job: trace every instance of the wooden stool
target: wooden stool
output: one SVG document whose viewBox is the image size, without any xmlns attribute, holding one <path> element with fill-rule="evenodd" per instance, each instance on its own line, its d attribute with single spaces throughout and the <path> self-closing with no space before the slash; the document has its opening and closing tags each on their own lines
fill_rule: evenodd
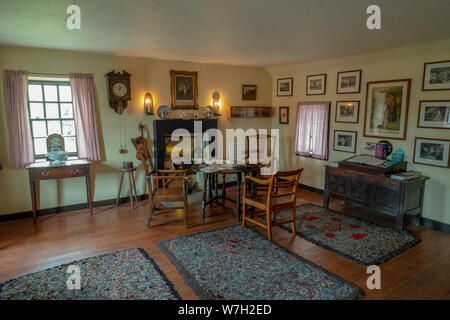
<svg viewBox="0 0 450 320">
<path fill-rule="evenodd" d="M 134 172 L 137 168 L 133 167 L 134 168 L 122 168 L 122 173 L 118 192 L 116 201 L 116 205 L 117 207 L 119 203 L 123 180 L 125 173 L 128 173 L 128 177 L 130 188 L 129 195 L 131 203 L 131 208 L 134 209 L 135 207 L 134 202 L 138 203 L 137 194 L 135 183 Z M 134 193 L 134 198 L 133 195 L 133 191 Z"/>
</svg>

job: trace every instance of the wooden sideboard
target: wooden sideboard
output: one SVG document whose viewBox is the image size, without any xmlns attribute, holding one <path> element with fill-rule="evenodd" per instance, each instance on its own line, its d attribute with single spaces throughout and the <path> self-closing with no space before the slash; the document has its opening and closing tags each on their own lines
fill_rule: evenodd
<svg viewBox="0 0 450 320">
<path fill-rule="evenodd" d="M 36 193 L 36 185 L 42 180 L 56 179 L 78 177 L 86 177 L 86 184 L 87 200 L 91 215 L 92 215 L 92 204 L 90 178 L 90 162 L 86 160 L 74 160 L 70 161 L 67 161 L 65 165 L 54 166 L 49 162 L 39 162 L 31 164 L 27 168 L 29 176 L 30 188 L 32 203 L 33 223 L 36 223 L 37 202 Z"/>
<path fill-rule="evenodd" d="M 393 227 L 399 230 L 403 230 L 405 214 L 412 215 L 420 217 L 422 213 L 425 181 L 430 178 L 423 176 L 415 180 L 403 181 L 397 180 L 381 174 L 367 173 L 356 170 L 340 168 L 326 165 L 325 170 L 324 207 L 329 208 L 329 197 L 336 197 L 342 199 L 348 204 L 359 206 L 362 210 L 356 217 L 375 223 Z"/>
</svg>

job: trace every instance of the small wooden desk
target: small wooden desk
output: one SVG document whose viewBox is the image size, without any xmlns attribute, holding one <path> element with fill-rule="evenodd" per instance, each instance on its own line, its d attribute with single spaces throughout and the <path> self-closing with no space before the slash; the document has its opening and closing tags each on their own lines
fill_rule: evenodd
<svg viewBox="0 0 450 320">
<path fill-rule="evenodd" d="M 50 162 L 40 162 L 31 164 L 27 168 L 29 176 L 30 188 L 32 204 L 33 223 L 36 223 L 37 202 L 36 195 L 36 185 L 41 180 L 59 179 L 77 177 L 86 177 L 86 182 L 87 200 L 91 216 L 92 214 L 92 203 L 90 179 L 90 162 L 86 160 L 70 160 L 72 161 L 67 161 L 65 165 L 56 166 L 52 166 Z"/>
</svg>

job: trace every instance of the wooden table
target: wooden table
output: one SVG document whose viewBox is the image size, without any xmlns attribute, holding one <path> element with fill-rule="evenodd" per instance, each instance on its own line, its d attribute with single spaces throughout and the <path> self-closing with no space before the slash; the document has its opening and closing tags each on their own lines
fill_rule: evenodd
<svg viewBox="0 0 450 320">
<path fill-rule="evenodd" d="M 54 166 L 49 162 L 39 162 L 31 164 L 27 168 L 29 176 L 30 188 L 32 204 L 33 223 L 36 223 L 37 202 L 36 195 L 36 186 L 39 185 L 39 181 L 42 180 L 59 179 L 77 177 L 86 177 L 86 182 L 87 200 L 91 216 L 92 214 L 92 203 L 90 179 L 90 162 L 86 160 L 74 160 L 70 161 L 67 161 L 65 165 Z"/>
<path fill-rule="evenodd" d="M 241 210 L 241 193 L 242 175 L 249 174 L 255 176 L 260 167 L 257 165 L 248 165 L 234 168 L 232 167 L 210 172 L 200 170 L 204 175 L 204 185 L 202 203 L 202 215 L 204 219 L 206 213 L 205 210 L 208 204 L 211 208 L 214 203 L 226 208 L 234 209 L 237 221 L 240 222 Z M 236 199 L 228 197 L 226 191 L 226 175 L 236 175 L 237 181 L 237 186 Z M 219 190 L 218 177 L 220 174 L 222 177 L 222 192 L 219 196 L 218 188 Z M 234 208 L 226 206 L 226 200 L 236 204 Z M 252 192 L 255 192 L 256 186 L 253 186 Z"/>
</svg>

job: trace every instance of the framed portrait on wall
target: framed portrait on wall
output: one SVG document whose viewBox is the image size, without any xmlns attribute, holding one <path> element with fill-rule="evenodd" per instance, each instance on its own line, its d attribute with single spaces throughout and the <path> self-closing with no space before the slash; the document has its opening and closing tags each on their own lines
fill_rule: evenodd
<svg viewBox="0 0 450 320">
<path fill-rule="evenodd" d="M 355 153 L 356 153 L 357 133 L 356 131 L 335 130 L 334 133 L 334 143 L 333 150 L 342 152 Z"/>
<path fill-rule="evenodd" d="M 325 95 L 326 93 L 326 81 L 327 75 L 325 74 L 320 74 L 316 75 L 308 75 L 307 77 L 306 86 L 306 95 Z"/>
<path fill-rule="evenodd" d="M 364 137 L 370 137 L 402 140 L 406 140 L 407 121 L 411 79 L 402 79 L 398 80 L 394 80 L 367 82 L 364 128 Z"/>
<path fill-rule="evenodd" d="M 293 94 L 293 79 L 292 77 L 290 78 L 283 78 L 277 79 L 277 96 L 281 97 L 282 96 L 292 96 Z"/>
<path fill-rule="evenodd" d="M 450 90 L 450 60 L 446 61 L 442 61 L 426 63 L 424 65 L 424 69 L 422 90 L 427 91 Z"/>
<path fill-rule="evenodd" d="M 450 146 L 450 140 L 437 139 L 433 139 L 417 137 L 415 139 L 414 155 L 413 162 L 419 164 L 435 166 L 447 168 L 450 166 L 450 152 L 449 154 Z"/>
<path fill-rule="evenodd" d="M 289 124 L 289 107 L 287 106 L 280 106 L 279 109 L 279 124 Z"/>
<path fill-rule="evenodd" d="M 170 70 L 171 82 L 171 95 L 172 109 L 198 109 L 198 72 L 180 71 Z"/>
<path fill-rule="evenodd" d="M 349 71 L 339 72 L 337 74 L 337 86 L 336 93 L 339 94 L 343 94 L 360 93 L 361 79 L 362 70 L 351 70 L 353 71 Z"/>
<path fill-rule="evenodd" d="M 419 104 L 419 109 L 418 122 L 417 127 L 422 128 L 450 129 L 450 100 L 422 100 Z"/>
<path fill-rule="evenodd" d="M 242 85 L 242 100 L 257 100 L 257 85 Z"/>
<path fill-rule="evenodd" d="M 358 123 L 359 121 L 359 111 L 360 101 L 337 101 L 336 104 L 336 111 L 335 122 L 340 123 Z"/>
</svg>

